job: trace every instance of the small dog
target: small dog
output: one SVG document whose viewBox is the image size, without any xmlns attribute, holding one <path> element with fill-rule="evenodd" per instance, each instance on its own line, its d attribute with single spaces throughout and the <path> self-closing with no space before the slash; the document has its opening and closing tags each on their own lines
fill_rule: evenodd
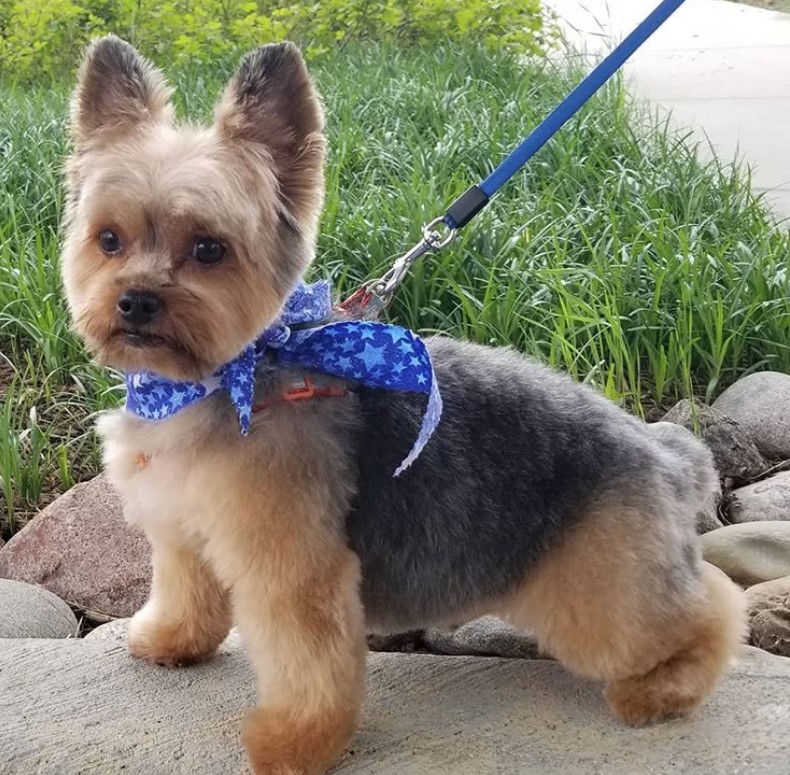
<svg viewBox="0 0 790 775">
<path fill-rule="evenodd" d="M 693 522 L 716 479 L 709 452 L 684 430 L 664 424 L 646 426 L 586 388 L 510 351 L 434 337 L 427 342 L 444 402 L 443 418 L 417 461 L 401 477 L 391 475 L 418 433 L 426 396 L 331 380 L 336 397 L 297 401 L 278 400 L 301 372 L 267 361 L 258 368 L 254 397 L 267 408 L 253 415 L 248 436 L 241 434 L 228 393 L 219 390 L 169 418 L 151 422 L 121 409 L 100 420 L 107 472 L 123 498 L 128 519 L 142 526 L 152 545 L 153 579 L 150 599 L 129 625 L 130 652 L 158 665 L 182 665 L 210 658 L 235 621 L 241 629 L 258 677 L 260 704 L 246 717 L 242 736 L 255 774 L 320 774 L 339 759 L 353 734 L 363 696 L 367 632 L 396 632 L 493 613 L 536 632 L 543 648 L 578 674 L 605 682 L 605 695 L 616 716 L 631 725 L 687 713 L 719 682 L 742 637 L 744 616 L 740 591 L 700 558 Z M 64 283 L 75 326 L 98 361 L 128 372 L 144 370 L 172 380 L 205 380 L 272 325 L 312 259 L 323 190 L 322 110 L 298 50 L 290 43 L 264 46 L 246 57 L 216 106 L 214 125 L 204 129 L 175 123 L 164 77 L 129 45 L 110 35 L 89 46 L 72 101 L 73 154 L 68 163 L 68 211 L 62 264 Z"/>
</svg>

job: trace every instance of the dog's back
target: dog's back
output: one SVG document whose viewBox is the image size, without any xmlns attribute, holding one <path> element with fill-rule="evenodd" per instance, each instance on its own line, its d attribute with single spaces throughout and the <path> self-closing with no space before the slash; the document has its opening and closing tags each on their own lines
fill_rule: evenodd
<svg viewBox="0 0 790 775">
<path fill-rule="evenodd" d="M 662 501 L 656 489 L 656 477 L 674 488 L 686 511 L 685 523 L 677 527 L 686 542 L 694 542 L 694 515 L 713 476 L 704 448 L 697 450 L 698 465 L 692 468 L 639 422 L 587 388 L 509 350 L 488 348 L 436 337 L 429 344 L 444 402 L 443 418 L 435 434 L 413 466 L 396 479 L 392 474 L 418 432 L 424 398 L 370 389 L 358 390 L 365 422 L 360 446 L 358 495 L 347 525 L 351 542 L 363 567 L 363 598 L 370 625 L 385 629 L 417 627 L 455 614 L 459 621 L 486 601 L 497 599 L 518 583 L 555 542 L 580 520 L 592 502 L 607 494 L 614 498 L 636 492 L 655 495 L 656 519 L 661 519 Z"/>
</svg>

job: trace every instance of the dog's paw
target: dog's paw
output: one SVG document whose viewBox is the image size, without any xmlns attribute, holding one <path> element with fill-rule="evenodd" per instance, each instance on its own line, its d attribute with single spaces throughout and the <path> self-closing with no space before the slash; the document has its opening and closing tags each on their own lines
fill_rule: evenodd
<svg viewBox="0 0 790 775">
<path fill-rule="evenodd" d="M 216 643 L 207 641 L 192 629 L 175 622 L 158 619 L 143 610 L 132 618 L 128 628 L 127 641 L 129 652 L 135 657 L 153 664 L 168 666 L 184 666 L 208 660 L 216 653 Z"/>
<path fill-rule="evenodd" d="M 340 712 L 329 712 L 308 716 L 295 709 L 290 712 L 280 709 L 257 708 L 248 713 L 243 725 L 242 736 L 254 775 L 323 775 L 342 755 L 354 731 L 354 716 Z"/>
</svg>

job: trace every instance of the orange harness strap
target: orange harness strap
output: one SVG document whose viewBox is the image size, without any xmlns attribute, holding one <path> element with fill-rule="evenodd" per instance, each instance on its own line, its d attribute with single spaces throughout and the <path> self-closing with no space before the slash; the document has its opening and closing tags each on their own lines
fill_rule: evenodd
<svg viewBox="0 0 790 775">
<path fill-rule="evenodd" d="M 311 399 L 317 397 L 341 397 L 346 396 L 349 392 L 347 388 L 338 386 L 316 387 L 309 375 L 305 374 L 303 378 L 303 384 L 289 389 L 285 391 L 280 395 L 252 406 L 252 413 L 259 412 L 279 403 Z"/>
</svg>

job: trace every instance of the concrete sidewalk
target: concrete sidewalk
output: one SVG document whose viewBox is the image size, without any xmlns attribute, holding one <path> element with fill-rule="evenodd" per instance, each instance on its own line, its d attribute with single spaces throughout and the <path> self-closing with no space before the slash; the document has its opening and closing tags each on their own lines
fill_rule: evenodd
<svg viewBox="0 0 790 775">
<path fill-rule="evenodd" d="M 631 91 L 670 111 L 677 126 L 694 128 L 704 145 L 709 141 L 720 160 L 731 161 L 735 156 L 752 167 L 754 188 L 763 193 L 780 218 L 790 217 L 790 14 L 760 9 L 723 0 L 688 0 L 628 63 L 625 70 Z M 593 55 L 604 53 L 625 36 L 658 4 L 658 0 L 545 0 L 559 15 L 570 44 Z"/>
</svg>

